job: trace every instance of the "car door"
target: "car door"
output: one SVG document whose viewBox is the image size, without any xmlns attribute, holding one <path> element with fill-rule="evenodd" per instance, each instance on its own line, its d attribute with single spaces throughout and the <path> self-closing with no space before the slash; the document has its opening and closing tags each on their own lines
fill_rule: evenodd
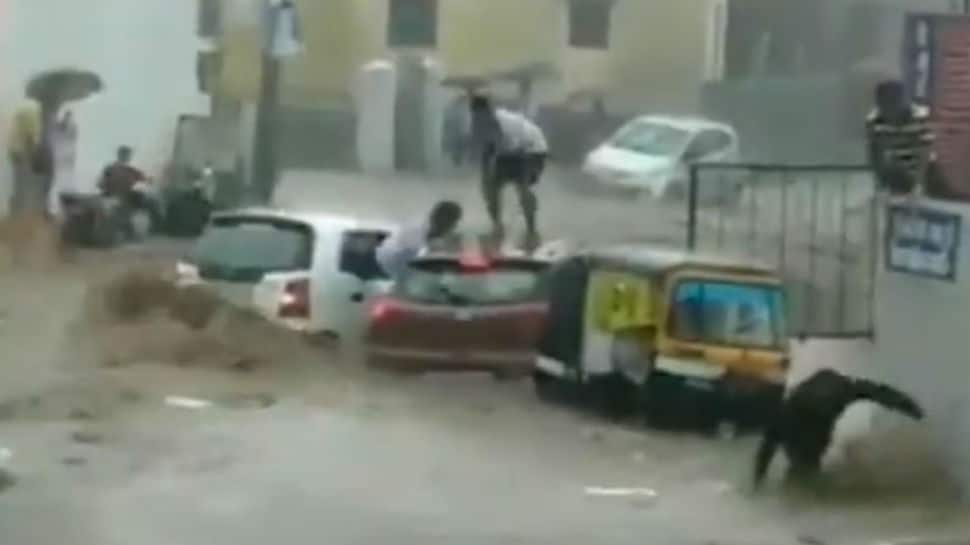
<svg viewBox="0 0 970 545">
<path fill-rule="evenodd" d="M 332 273 L 333 277 L 325 291 L 326 307 L 331 314 L 329 320 L 336 324 L 342 337 L 357 340 L 361 339 L 367 322 L 367 307 L 372 299 L 385 291 L 390 282 L 386 275 L 376 262 L 375 253 L 377 248 L 390 234 L 390 230 L 366 228 L 342 229 L 335 233 L 335 250 L 331 254 L 333 258 Z"/>
</svg>

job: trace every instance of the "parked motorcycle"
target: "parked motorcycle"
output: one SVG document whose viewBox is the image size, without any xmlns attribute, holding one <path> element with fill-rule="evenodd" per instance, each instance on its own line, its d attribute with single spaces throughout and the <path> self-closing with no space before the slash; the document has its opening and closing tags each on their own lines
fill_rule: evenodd
<svg viewBox="0 0 970 545">
<path fill-rule="evenodd" d="M 61 226 L 61 237 L 64 242 L 71 246 L 101 248 L 109 248 L 115 246 L 121 242 L 123 232 L 120 228 L 117 221 L 117 204 L 97 193 L 92 194 L 73 192 L 65 192 L 60 195 L 63 218 Z"/>
<path fill-rule="evenodd" d="M 168 190 L 165 196 L 165 207 L 164 230 L 167 235 L 178 237 L 194 237 L 199 236 L 207 223 L 214 208 L 216 185 L 215 173 L 211 167 L 205 167 L 190 182 L 177 185 Z"/>
<path fill-rule="evenodd" d="M 161 227 L 161 218 L 156 191 L 150 184 L 138 183 L 133 188 L 130 198 L 125 202 L 120 198 L 97 193 L 65 192 L 60 195 L 63 217 L 61 229 L 62 240 L 69 245 L 96 248 L 111 248 L 127 242 L 134 242 L 143 240 Z"/>
</svg>

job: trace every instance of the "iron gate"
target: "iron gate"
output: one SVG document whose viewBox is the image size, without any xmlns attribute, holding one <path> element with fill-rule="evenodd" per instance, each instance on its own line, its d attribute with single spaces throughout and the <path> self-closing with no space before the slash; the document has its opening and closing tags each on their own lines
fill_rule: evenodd
<svg viewBox="0 0 970 545">
<path fill-rule="evenodd" d="M 867 337 L 873 334 L 874 281 L 879 250 L 875 182 L 868 167 L 845 165 L 796 166 L 765 164 L 708 164 L 692 166 L 688 192 L 688 221 L 687 246 L 691 250 L 742 255 L 776 266 L 787 282 L 790 306 L 789 329 L 796 336 L 831 337 Z"/>
</svg>

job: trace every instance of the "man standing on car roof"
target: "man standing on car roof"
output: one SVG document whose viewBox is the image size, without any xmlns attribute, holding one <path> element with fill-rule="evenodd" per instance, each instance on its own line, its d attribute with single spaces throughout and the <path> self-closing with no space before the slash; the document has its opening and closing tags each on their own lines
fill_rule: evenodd
<svg viewBox="0 0 970 545">
<path fill-rule="evenodd" d="M 473 132 L 482 149 L 482 189 L 487 211 L 492 222 L 496 238 L 504 238 L 504 227 L 501 216 L 501 191 L 507 181 L 515 186 L 526 223 L 527 231 L 526 245 L 531 248 L 538 243 L 539 237 L 536 227 L 536 217 L 538 201 L 533 189 L 539 181 L 544 170 L 548 151 L 547 140 L 542 130 L 524 115 L 501 108 L 494 107 L 488 97 L 476 94 L 470 101 Z"/>
<path fill-rule="evenodd" d="M 462 218 L 463 212 L 460 205 L 452 201 L 440 201 L 432 209 L 427 219 L 415 225 L 405 227 L 387 238 L 377 247 L 374 253 L 376 264 L 389 278 L 396 279 L 430 242 L 450 236 Z"/>
</svg>

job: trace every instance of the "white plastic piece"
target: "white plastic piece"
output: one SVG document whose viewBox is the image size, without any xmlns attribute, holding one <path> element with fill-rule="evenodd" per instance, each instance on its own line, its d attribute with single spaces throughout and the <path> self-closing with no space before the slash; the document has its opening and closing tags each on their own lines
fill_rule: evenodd
<svg viewBox="0 0 970 545">
<path fill-rule="evenodd" d="M 195 410 L 211 408 L 214 404 L 210 401 L 201 399 L 177 396 L 169 396 L 165 398 L 165 404 L 172 407 Z"/>
<path fill-rule="evenodd" d="M 626 497 L 649 498 L 654 498 L 658 497 L 657 492 L 653 489 L 641 487 L 607 487 L 587 486 L 584 493 L 589 496 L 600 497 Z"/>
</svg>

